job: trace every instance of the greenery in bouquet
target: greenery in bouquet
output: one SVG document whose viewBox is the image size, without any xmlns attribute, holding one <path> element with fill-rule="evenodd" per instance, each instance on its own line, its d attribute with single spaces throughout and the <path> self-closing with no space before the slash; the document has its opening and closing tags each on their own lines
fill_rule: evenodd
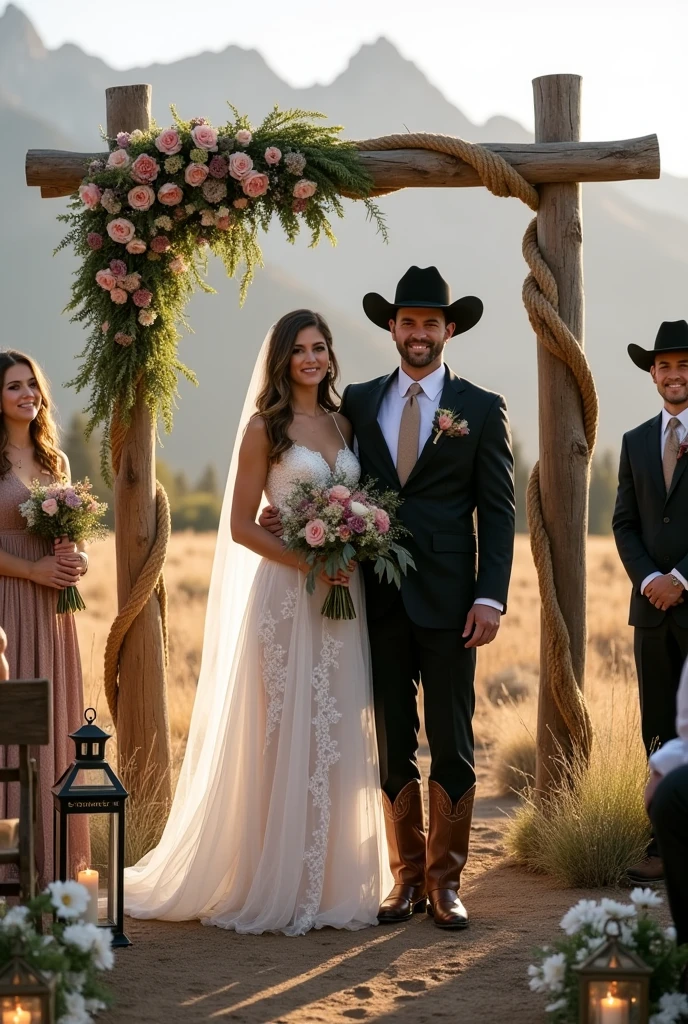
<svg viewBox="0 0 688 1024">
<path fill-rule="evenodd" d="M 335 478 L 327 488 L 316 488 L 306 482 L 297 484 L 288 499 L 282 514 L 283 538 L 287 548 L 303 554 L 310 568 L 307 579 L 308 592 L 313 593 L 318 574 L 324 570 L 331 578 L 341 571 L 347 572 L 352 562 L 374 561 L 374 570 L 380 578 L 401 587 L 401 576 L 416 567 L 409 552 L 397 541 L 409 533 L 396 515 L 401 501 L 395 491 L 378 492 L 371 483 L 353 490 Z M 355 619 L 355 612 L 348 587 L 332 586 L 322 609 L 323 616 L 338 619 Z"/>
<path fill-rule="evenodd" d="M 24 905 L 10 907 L 0 900 L 0 970 L 16 956 L 23 958 L 30 966 L 46 976 L 56 978 L 56 1010 L 57 1024 L 89 1024 L 96 1013 L 110 1005 L 111 995 L 100 979 L 101 973 L 114 967 L 111 931 L 82 921 L 90 897 L 84 886 L 72 881 L 51 883 L 46 892 Z M 55 915 L 49 934 L 39 934 L 37 926 L 44 915 Z"/>
<path fill-rule="evenodd" d="M 663 903 L 662 897 L 650 889 L 635 888 L 630 894 L 630 903 L 621 903 L 606 897 L 598 901 L 582 899 L 567 911 L 559 924 L 566 936 L 539 951 L 540 962 L 528 968 L 531 990 L 547 996 L 549 1000 L 546 1010 L 555 1024 L 576 1024 L 579 1019 L 579 978 L 574 969 L 590 956 L 607 941 L 609 922 L 615 922 L 620 942 L 639 956 L 652 971 L 649 994 L 651 1015 L 649 1024 L 673 1024 L 688 1017 L 688 997 L 677 990 L 681 975 L 688 962 L 688 946 L 676 946 L 676 931 L 672 926 L 665 928 L 650 916 L 649 910 Z"/>
<path fill-rule="evenodd" d="M 208 250 L 220 256 L 231 278 L 242 264 L 241 302 L 262 256 L 257 233 L 276 218 L 292 244 L 304 225 L 310 232 L 313 247 L 323 235 L 335 243 L 330 216 L 343 217 L 342 194 L 362 201 L 385 238 L 387 233 L 381 213 L 369 197 L 373 183 L 364 168 L 355 145 L 340 139 L 341 127 L 318 124 L 321 113 L 275 108 L 256 128 L 230 104 L 232 118 L 216 129 L 202 116 L 185 122 L 172 107 L 173 126 L 106 137 L 110 151 L 106 160 L 93 160 L 64 220 L 71 226 L 59 249 L 71 244 L 80 260 L 68 308 L 90 331 L 79 372 L 72 383 L 79 390 L 91 386 L 90 425 L 105 424 L 104 450 L 113 413 L 128 423 L 137 394 L 141 394 L 156 420 L 159 414 L 170 430 L 179 373 L 194 381 L 193 373 L 177 359 L 178 324 L 186 325 L 184 307 L 195 287 L 213 291 L 204 281 Z"/>
<path fill-rule="evenodd" d="M 26 522 L 29 533 L 53 540 L 65 537 L 74 542 L 91 541 L 105 538 L 108 532 L 102 521 L 108 506 L 93 495 L 90 480 L 86 479 L 72 483 L 43 484 L 34 480 L 30 488 L 30 497 L 18 507 Z M 73 612 L 86 608 L 77 587 L 71 586 L 61 591 L 58 600 L 58 613 Z"/>
</svg>

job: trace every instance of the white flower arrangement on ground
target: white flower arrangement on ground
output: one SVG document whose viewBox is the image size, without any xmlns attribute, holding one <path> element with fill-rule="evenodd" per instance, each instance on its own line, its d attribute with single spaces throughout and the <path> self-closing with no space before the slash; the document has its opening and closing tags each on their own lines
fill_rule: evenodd
<svg viewBox="0 0 688 1024">
<path fill-rule="evenodd" d="M 53 882 L 44 893 L 24 906 L 9 907 L 5 901 L 0 901 L 0 969 L 15 956 L 20 956 L 41 973 L 57 978 L 56 1001 L 57 1024 L 90 1024 L 94 1015 L 111 1003 L 110 995 L 99 979 L 99 973 L 113 968 L 112 933 L 107 929 L 81 921 L 91 897 L 85 887 L 74 881 Z M 42 935 L 37 932 L 36 923 L 46 914 L 56 915 L 50 934 Z"/>
<path fill-rule="evenodd" d="M 530 989 L 549 998 L 545 1010 L 557 1024 L 575 1024 L 579 1019 L 579 979 L 574 969 L 607 941 L 605 929 L 610 921 L 617 921 L 620 942 L 639 956 L 653 971 L 650 981 L 650 1024 L 674 1024 L 688 1016 L 688 997 L 677 990 L 682 971 L 688 963 L 688 946 L 676 946 L 676 933 L 673 927 L 664 928 L 649 916 L 648 911 L 662 904 L 662 898 L 651 889 L 635 888 L 630 895 L 630 903 L 622 903 L 606 897 L 598 901 L 583 899 L 569 909 L 560 922 L 560 926 L 565 935 L 550 947 L 540 948 L 540 963 L 528 967 Z"/>
</svg>

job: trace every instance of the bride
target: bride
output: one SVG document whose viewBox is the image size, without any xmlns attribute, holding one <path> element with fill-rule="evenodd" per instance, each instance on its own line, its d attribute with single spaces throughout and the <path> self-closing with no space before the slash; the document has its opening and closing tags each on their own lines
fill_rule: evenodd
<svg viewBox="0 0 688 1024">
<path fill-rule="evenodd" d="M 391 882 L 386 854 L 373 719 L 370 664 L 360 572 L 319 577 L 314 595 L 306 593 L 306 565 L 255 521 L 264 492 L 270 503 L 280 508 L 296 483 L 305 480 L 324 487 L 333 476 L 353 487 L 361 475 L 349 422 L 337 412 L 335 383 L 338 371 L 330 330 L 320 314 L 301 309 L 282 316 L 266 339 L 251 382 L 235 443 L 220 527 L 207 609 L 202 664 L 188 742 L 171 813 L 159 845 L 125 873 L 125 908 L 132 917 L 177 920 L 200 918 L 203 923 L 246 933 L 279 931 L 292 936 L 326 926 L 353 929 L 376 924 L 381 893 Z M 358 617 L 350 622 L 324 619 L 319 612 L 328 586 L 349 585 Z"/>
</svg>

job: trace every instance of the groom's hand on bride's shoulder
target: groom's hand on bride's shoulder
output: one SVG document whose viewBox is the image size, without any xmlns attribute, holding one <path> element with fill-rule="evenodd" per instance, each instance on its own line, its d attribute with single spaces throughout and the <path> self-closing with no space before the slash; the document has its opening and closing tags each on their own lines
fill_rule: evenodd
<svg viewBox="0 0 688 1024">
<path fill-rule="evenodd" d="M 466 648 L 480 647 L 493 641 L 497 634 L 501 620 L 501 612 L 495 608 L 482 604 L 474 604 L 468 614 L 463 634 L 463 638 L 470 638 L 465 645 Z"/>
<path fill-rule="evenodd" d="M 268 505 L 263 508 L 258 520 L 259 525 L 272 534 L 278 537 L 283 536 L 283 529 L 279 509 L 274 506 Z"/>
</svg>

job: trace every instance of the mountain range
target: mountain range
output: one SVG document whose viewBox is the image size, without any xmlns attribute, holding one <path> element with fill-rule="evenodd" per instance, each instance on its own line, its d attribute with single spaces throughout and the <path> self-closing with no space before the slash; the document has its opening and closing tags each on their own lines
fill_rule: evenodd
<svg viewBox="0 0 688 1024">
<path fill-rule="evenodd" d="M 225 469 L 246 384 L 259 346 L 270 324 L 283 312 L 298 305 L 317 308 L 331 321 L 345 381 L 366 379 L 389 370 L 396 360 L 391 338 L 364 318 L 360 299 L 367 290 L 393 297 L 396 281 L 411 264 L 438 266 L 456 294 L 479 294 L 486 305 L 483 319 L 473 331 L 450 343 L 446 357 L 456 371 L 507 396 L 513 426 L 529 458 L 535 457 L 537 444 L 536 344 L 519 297 L 525 272 L 519 245 L 531 213 L 516 200 L 497 199 L 482 189 L 416 189 L 381 198 L 391 240 L 386 246 L 356 204 L 347 203 L 346 219 L 334 225 L 340 244 L 310 249 L 304 236 L 294 247 L 285 242 L 277 225 L 261 242 L 266 260 L 240 310 L 236 283 L 226 281 L 219 262 L 212 264 L 209 279 L 218 294 L 193 298 L 188 313 L 195 332 L 181 341 L 181 358 L 199 373 L 199 389 L 182 382 L 174 433 L 164 440 L 166 460 L 192 473 L 210 461 Z M 332 84 L 294 89 L 274 74 L 257 51 L 232 46 L 170 63 L 118 71 L 70 43 L 49 51 L 28 18 L 12 3 L 0 18 L 0 137 L 5 141 L 0 166 L 4 247 L 1 258 L 2 346 L 24 347 L 38 358 L 51 376 L 63 421 L 86 400 L 62 385 L 74 374 L 74 360 L 83 345 L 82 331 L 62 315 L 76 261 L 68 252 L 51 257 L 63 229 L 55 218 L 65 207 L 64 200 L 44 200 L 24 183 L 24 158 L 27 148 L 100 149 L 99 129 L 105 118 L 104 90 L 107 86 L 146 81 L 153 85 L 153 113 L 158 123 L 167 124 L 171 102 L 186 117 L 204 115 L 216 124 L 226 120 L 226 99 L 258 121 L 275 105 L 323 111 L 353 139 L 412 130 L 459 135 L 472 141 L 521 142 L 531 138 L 521 124 L 501 116 L 475 126 L 384 38 L 362 47 Z M 631 364 L 625 349 L 630 340 L 651 347 L 659 322 L 688 317 L 688 180 L 663 175 L 659 181 L 587 185 L 583 187 L 586 301 L 586 346 L 601 400 L 600 443 L 618 449 L 621 433 L 655 412 L 658 399 L 648 378 Z"/>
</svg>

